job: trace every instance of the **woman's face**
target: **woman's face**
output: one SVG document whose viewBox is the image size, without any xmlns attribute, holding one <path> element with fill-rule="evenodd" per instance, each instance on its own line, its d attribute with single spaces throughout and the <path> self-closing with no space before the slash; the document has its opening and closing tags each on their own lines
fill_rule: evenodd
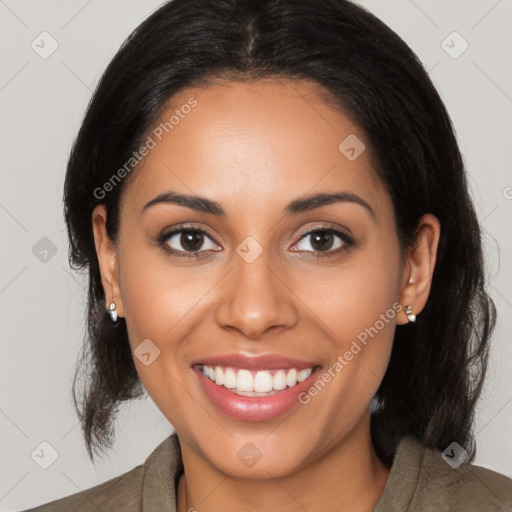
<svg viewBox="0 0 512 512">
<path fill-rule="evenodd" d="M 401 257 L 395 226 L 392 201 L 374 172 L 363 132 L 346 117 L 317 98 L 314 83 L 261 81 L 250 84 L 231 82 L 202 89 L 188 89 L 175 96 L 164 114 L 146 142 L 149 149 L 123 193 L 116 263 L 118 282 L 112 285 L 118 313 L 125 318 L 137 370 L 146 389 L 191 452 L 223 472 L 242 477 L 267 477 L 287 474 L 327 453 L 335 444 L 369 431 L 369 405 L 387 369 L 392 343 L 401 295 L 409 278 L 407 261 Z M 199 208 L 192 208 L 172 201 L 171 193 L 188 196 Z M 318 194 L 339 194 L 337 201 L 309 201 Z M 208 364 L 221 386 L 202 374 L 201 365 Z M 246 396 L 256 381 L 258 390 L 264 390 L 259 396 Z M 205 208 L 199 197 L 215 202 L 216 209 Z"/>
</svg>

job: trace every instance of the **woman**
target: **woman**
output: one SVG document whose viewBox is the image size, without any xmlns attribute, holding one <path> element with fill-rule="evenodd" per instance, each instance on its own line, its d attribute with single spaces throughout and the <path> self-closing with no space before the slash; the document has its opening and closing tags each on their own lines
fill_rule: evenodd
<svg viewBox="0 0 512 512">
<path fill-rule="evenodd" d="M 346 0 L 175 0 L 162 6 L 132 33 L 108 67 L 94 95 L 70 157 L 65 184 L 65 211 L 72 264 L 89 271 L 88 335 L 82 363 L 89 375 L 83 382 L 79 370 L 73 389 L 90 457 L 112 443 L 114 417 L 120 402 L 148 393 L 176 430 L 139 466 L 107 483 L 31 510 L 215 511 L 246 510 L 370 511 L 511 510 L 512 479 L 474 465 L 473 417 L 484 379 L 496 309 L 486 292 L 480 228 L 469 196 L 462 159 L 446 109 L 416 56 L 394 32 L 362 8 Z"/>
</svg>

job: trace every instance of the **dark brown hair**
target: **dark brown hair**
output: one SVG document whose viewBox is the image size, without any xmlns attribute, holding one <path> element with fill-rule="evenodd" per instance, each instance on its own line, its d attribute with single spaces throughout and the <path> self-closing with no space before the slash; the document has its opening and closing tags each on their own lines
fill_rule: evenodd
<svg viewBox="0 0 512 512">
<path fill-rule="evenodd" d="M 472 429 L 475 408 L 486 372 L 490 336 L 495 324 L 495 306 L 486 293 L 481 232 L 469 194 L 464 166 L 449 115 L 439 95 L 415 54 L 395 32 L 366 10 L 346 0 L 174 0 L 163 5 L 133 31 L 108 66 L 92 98 L 70 156 L 65 183 L 65 216 L 70 242 L 70 262 L 73 268 L 85 270 L 89 277 L 87 332 L 72 391 L 90 456 L 113 444 L 114 420 L 121 402 L 144 395 L 133 361 L 124 320 L 115 328 L 108 317 L 90 220 L 94 206 L 105 203 L 108 214 L 107 230 L 113 241 L 117 237 L 119 202 L 126 179 L 106 194 L 96 193 L 131 156 L 174 94 L 188 86 L 205 86 L 219 78 L 246 81 L 269 77 L 313 81 L 331 94 L 341 110 L 363 129 L 375 160 L 375 170 L 391 195 L 401 247 L 413 244 L 419 217 L 430 211 L 441 223 L 441 236 L 429 300 L 416 323 L 397 327 L 389 366 L 375 397 L 378 407 L 372 414 L 372 435 L 378 454 L 389 462 L 402 435 L 412 435 L 426 446 L 443 450 L 454 441 L 465 447 L 473 461 L 475 453 Z"/>
</svg>

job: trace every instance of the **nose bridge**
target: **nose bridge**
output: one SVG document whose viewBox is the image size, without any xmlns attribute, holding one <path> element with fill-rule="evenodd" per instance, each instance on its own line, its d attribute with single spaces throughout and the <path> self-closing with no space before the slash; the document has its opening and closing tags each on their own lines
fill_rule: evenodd
<svg viewBox="0 0 512 512">
<path fill-rule="evenodd" d="M 237 254 L 233 254 L 233 269 L 230 273 L 223 287 L 219 305 L 216 314 L 218 323 L 223 327 L 232 327 L 241 331 L 246 337 L 257 338 L 268 329 L 275 326 L 290 327 L 296 322 L 296 312 L 293 302 L 293 294 L 287 292 L 287 288 L 281 281 L 278 270 L 272 267 L 272 256 L 270 250 L 265 250 L 252 238 L 248 237 L 236 249 Z"/>
</svg>

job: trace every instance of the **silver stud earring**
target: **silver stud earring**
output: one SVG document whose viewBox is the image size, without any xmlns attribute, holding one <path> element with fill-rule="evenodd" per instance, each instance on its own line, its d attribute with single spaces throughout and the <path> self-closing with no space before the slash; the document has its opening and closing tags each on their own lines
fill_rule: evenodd
<svg viewBox="0 0 512 512">
<path fill-rule="evenodd" d="M 114 302 L 111 302 L 109 306 L 109 312 L 112 322 L 115 323 L 117 322 L 118 318 L 117 312 L 115 308 L 116 308 L 116 306 Z"/>
<path fill-rule="evenodd" d="M 416 315 L 412 313 L 412 307 L 411 305 L 407 305 L 405 308 L 405 312 L 407 315 L 408 320 L 413 323 L 416 321 Z"/>
</svg>

